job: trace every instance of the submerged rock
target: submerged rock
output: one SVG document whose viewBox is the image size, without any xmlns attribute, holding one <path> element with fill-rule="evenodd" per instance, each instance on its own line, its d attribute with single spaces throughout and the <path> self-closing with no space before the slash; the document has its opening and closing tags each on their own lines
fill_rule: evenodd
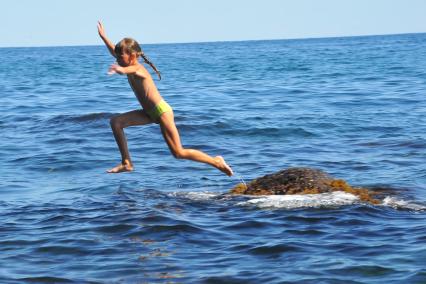
<svg viewBox="0 0 426 284">
<path fill-rule="evenodd" d="M 306 168 L 290 168 L 276 173 L 263 176 L 252 181 L 247 184 L 240 183 L 231 190 L 231 194 L 260 195 L 275 195 L 298 194 L 315 194 L 338 191 L 344 191 L 358 196 L 360 200 L 376 204 L 380 203 L 380 201 L 374 198 L 375 193 L 363 188 L 351 187 L 348 183 L 341 179 L 335 179 L 328 174 L 318 169 Z"/>
</svg>

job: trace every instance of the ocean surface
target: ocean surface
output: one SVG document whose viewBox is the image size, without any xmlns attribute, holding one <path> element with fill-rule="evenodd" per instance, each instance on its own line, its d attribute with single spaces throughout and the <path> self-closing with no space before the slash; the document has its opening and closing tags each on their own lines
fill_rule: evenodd
<svg viewBox="0 0 426 284">
<path fill-rule="evenodd" d="M 202 150 L 212 155 L 222 155 L 237 173 L 231 178 L 204 164 L 174 159 L 162 138 L 157 124 L 125 129 L 136 171 L 114 175 L 104 171 L 120 163 L 120 156 L 109 126 L 109 119 L 116 114 L 140 108 L 124 76 L 107 76 L 107 68 L 114 62 L 104 46 L 23 48 L 1 48 L 0 83 L 0 283 L 363 283 L 426 283 L 426 34 L 314 39 L 150 45 L 142 47 L 162 73 L 163 81 L 156 80 L 160 92 L 175 110 L 176 122 L 184 146 Z M 234 185 L 290 167 L 310 167 L 320 169 L 353 185 L 384 190 L 385 196 L 381 205 L 367 204 L 347 193 L 312 195 L 243 197 L 226 194 Z"/>
</svg>

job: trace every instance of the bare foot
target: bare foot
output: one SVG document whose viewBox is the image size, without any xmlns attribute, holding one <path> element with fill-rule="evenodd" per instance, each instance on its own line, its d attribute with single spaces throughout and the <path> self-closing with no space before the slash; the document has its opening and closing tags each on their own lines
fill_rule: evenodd
<svg viewBox="0 0 426 284">
<path fill-rule="evenodd" d="M 130 164 L 126 163 L 124 164 L 120 164 L 113 168 L 107 171 L 109 173 L 115 173 L 128 172 L 133 171 L 133 166 Z"/>
<path fill-rule="evenodd" d="M 217 168 L 224 173 L 229 176 L 232 176 L 233 174 L 233 172 L 231 168 L 225 161 L 222 156 L 218 156 L 213 159 L 216 161 L 216 168 Z"/>
</svg>

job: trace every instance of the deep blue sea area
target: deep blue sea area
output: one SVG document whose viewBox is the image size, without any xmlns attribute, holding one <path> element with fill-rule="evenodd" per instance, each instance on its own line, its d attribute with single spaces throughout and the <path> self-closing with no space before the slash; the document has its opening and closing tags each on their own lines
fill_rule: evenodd
<svg viewBox="0 0 426 284">
<path fill-rule="evenodd" d="M 115 175 L 104 172 L 121 161 L 109 124 L 112 115 L 140 108 L 124 76 L 107 76 L 107 70 L 113 60 L 104 46 L 17 48 L 1 48 L 0 83 L 0 283 L 349 283 L 426 283 L 426 34 L 315 39 L 144 45 L 144 51 L 162 72 L 163 80 L 155 79 L 162 95 L 174 109 L 183 145 L 202 150 L 212 155 L 223 155 L 237 174 L 231 178 L 204 164 L 173 159 L 156 124 L 125 129 L 136 171 Z M 310 167 L 320 169 L 353 185 L 385 190 L 381 205 L 366 204 L 348 193 L 284 196 L 233 196 L 226 193 L 242 179 L 249 180 L 290 167 Z"/>
</svg>

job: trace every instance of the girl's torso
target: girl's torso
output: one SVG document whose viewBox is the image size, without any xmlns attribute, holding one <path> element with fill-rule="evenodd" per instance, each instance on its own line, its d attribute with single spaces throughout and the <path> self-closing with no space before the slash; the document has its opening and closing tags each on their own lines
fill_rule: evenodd
<svg viewBox="0 0 426 284">
<path fill-rule="evenodd" d="M 127 75 L 128 81 L 139 102 L 144 109 L 149 110 L 158 104 L 162 99 L 162 98 L 151 76 L 145 68 L 142 65 L 141 68 L 143 73 L 143 77 L 139 76 L 135 74 Z"/>
</svg>

